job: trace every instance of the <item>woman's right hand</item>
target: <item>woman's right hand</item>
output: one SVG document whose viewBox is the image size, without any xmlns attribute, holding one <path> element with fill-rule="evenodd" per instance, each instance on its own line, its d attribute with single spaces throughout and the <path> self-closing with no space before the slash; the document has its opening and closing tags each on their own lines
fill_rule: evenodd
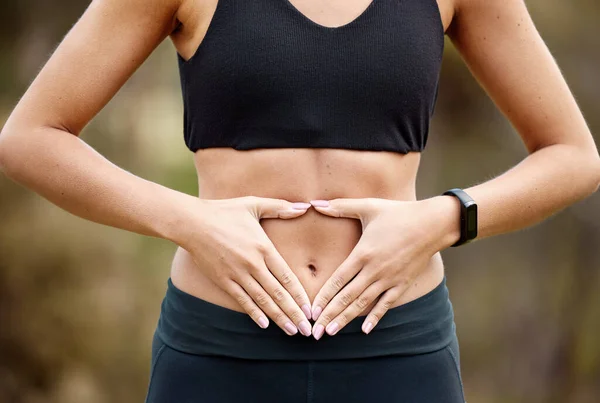
<svg viewBox="0 0 600 403">
<path fill-rule="evenodd" d="M 265 328 L 269 325 L 268 316 L 289 335 L 295 335 L 299 329 L 304 336 L 311 336 L 311 326 L 308 320 L 311 316 L 309 297 L 294 273 L 277 250 L 260 225 L 260 218 L 272 218 L 289 219 L 301 216 L 312 206 L 308 203 L 294 203 L 280 199 L 263 198 L 254 196 L 246 196 L 229 199 L 197 199 L 200 205 L 193 208 L 182 242 L 176 242 L 189 252 L 198 266 L 203 269 L 203 273 L 222 289 L 232 296 L 260 327 Z"/>
</svg>

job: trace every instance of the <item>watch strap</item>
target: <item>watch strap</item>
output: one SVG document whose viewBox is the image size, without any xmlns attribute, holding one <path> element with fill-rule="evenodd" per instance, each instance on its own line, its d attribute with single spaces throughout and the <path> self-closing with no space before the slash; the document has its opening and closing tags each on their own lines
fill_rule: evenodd
<svg viewBox="0 0 600 403">
<path fill-rule="evenodd" d="M 477 206 L 474 200 L 463 190 L 459 188 L 454 188 L 446 191 L 442 194 L 453 196 L 459 199 L 461 205 L 460 216 L 460 239 L 454 244 L 450 246 L 454 247 L 459 246 L 469 242 L 477 236 Z"/>
</svg>

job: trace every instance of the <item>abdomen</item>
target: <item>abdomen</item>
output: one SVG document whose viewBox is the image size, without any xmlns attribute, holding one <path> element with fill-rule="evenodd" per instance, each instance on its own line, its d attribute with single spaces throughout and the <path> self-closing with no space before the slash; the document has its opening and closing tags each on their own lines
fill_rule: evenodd
<svg viewBox="0 0 600 403">
<path fill-rule="evenodd" d="M 194 156 L 199 178 L 199 198 L 222 199 L 249 195 L 284 199 L 295 202 L 319 199 L 376 197 L 399 200 L 415 200 L 415 181 L 420 157 L 419 153 L 370 152 L 332 149 L 267 149 L 244 151 L 222 148 L 199 150 Z M 325 216 L 311 208 L 301 217 L 289 220 L 275 219 L 262 219 L 261 225 L 279 252 L 298 277 L 312 301 L 322 286 L 349 254 L 359 240 L 362 232 L 360 220 Z M 235 310 L 242 311 L 237 302 L 202 274 L 202 268 L 196 266 L 187 251 L 179 248 L 173 262 L 171 276 L 175 285 L 192 295 Z M 419 285 L 405 295 L 404 300 L 411 300 L 433 289 L 441 280 L 444 271 L 438 255 L 431 260 L 430 267 L 419 281 Z"/>
</svg>

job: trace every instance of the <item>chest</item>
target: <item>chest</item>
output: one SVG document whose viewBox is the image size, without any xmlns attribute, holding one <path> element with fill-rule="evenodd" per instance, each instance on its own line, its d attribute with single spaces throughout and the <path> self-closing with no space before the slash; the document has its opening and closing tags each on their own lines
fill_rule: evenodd
<svg viewBox="0 0 600 403">
<path fill-rule="evenodd" d="M 335 21 L 344 25 L 332 27 L 321 24 L 332 22 L 331 18 L 320 17 L 317 23 L 313 2 L 304 4 L 302 11 L 288 0 L 219 0 L 213 19 L 194 61 L 202 73 L 217 81 L 224 80 L 240 94 L 257 99 L 289 97 L 293 93 L 295 97 L 366 96 L 386 98 L 433 90 L 437 82 L 443 49 L 443 29 L 435 0 L 373 0 L 369 3 L 354 1 L 343 8 L 353 10 L 354 19 L 347 13 Z M 310 17 L 302 12 L 311 12 Z"/>
</svg>

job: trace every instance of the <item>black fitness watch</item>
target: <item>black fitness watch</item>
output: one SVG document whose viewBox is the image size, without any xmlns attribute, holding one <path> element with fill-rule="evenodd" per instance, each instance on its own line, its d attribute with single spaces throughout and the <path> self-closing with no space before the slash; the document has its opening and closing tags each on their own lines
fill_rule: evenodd
<svg viewBox="0 0 600 403">
<path fill-rule="evenodd" d="M 461 204 L 460 227 L 460 237 L 458 241 L 450 246 L 455 247 L 467 243 L 476 238 L 478 226 L 477 221 L 477 204 L 465 191 L 459 188 L 453 188 L 443 193 L 443 195 L 450 195 L 456 197 L 460 200 Z"/>
</svg>

